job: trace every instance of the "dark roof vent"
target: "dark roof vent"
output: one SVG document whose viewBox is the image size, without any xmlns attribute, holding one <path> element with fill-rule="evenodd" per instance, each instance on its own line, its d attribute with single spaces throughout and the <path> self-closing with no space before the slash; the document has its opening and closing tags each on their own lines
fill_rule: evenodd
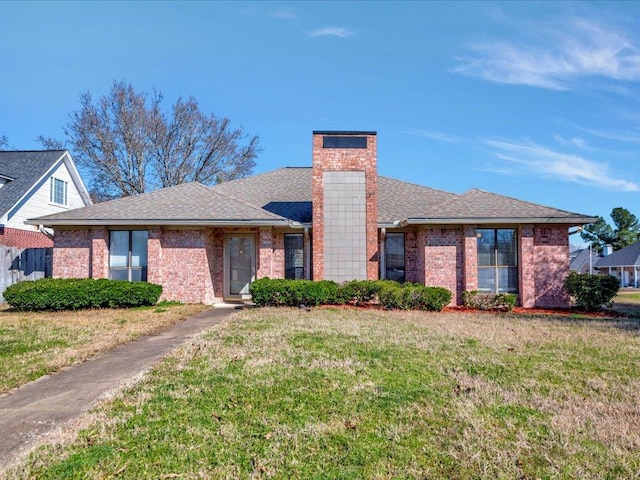
<svg viewBox="0 0 640 480">
<path fill-rule="evenodd" d="M 367 136 L 323 136 L 323 148 L 340 148 L 363 149 L 367 148 Z"/>
</svg>

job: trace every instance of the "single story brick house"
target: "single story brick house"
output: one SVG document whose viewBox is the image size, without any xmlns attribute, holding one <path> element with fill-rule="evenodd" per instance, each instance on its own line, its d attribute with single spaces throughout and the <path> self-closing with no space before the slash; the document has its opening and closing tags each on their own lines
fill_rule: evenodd
<svg viewBox="0 0 640 480">
<path fill-rule="evenodd" d="M 567 306 L 569 300 L 561 285 L 569 270 L 569 227 L 594 222 L 595 218 L 522 201 L 475 189 L 458 195 L 377 175 L 377 132 L 314 131 L 311 168 L 285 168 L 208 187 L 195 182 L 29 220 L 33 223 L 55 227 L 53 276 L 144 280 L 164 285 L 163 298 L 191 302 L 216 303 L 249 299 L 249 283 L 260 277 L 347 280 L 383 278 L 445 287 L 453 291 L 453 304 L 460 304 L 465 290 L 517 293 L 521 306 Z"/>
</svg>

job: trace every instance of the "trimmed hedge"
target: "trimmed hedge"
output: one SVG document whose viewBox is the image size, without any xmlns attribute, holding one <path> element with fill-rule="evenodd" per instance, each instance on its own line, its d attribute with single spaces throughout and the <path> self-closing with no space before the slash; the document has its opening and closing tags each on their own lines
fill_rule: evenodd
<svg viewBox="0 0 640 480">
<path fill-rule="evenodd" d="M 255 281 L 250 285 L 250 292 L 252 296 L 252 301 L 258 306 L 298 306 L 302 305 L 313 306 L 336 303 L 338 284 L 332 281 L 318 281 L 277 279 L 263 278 Z"/>
<path fill-rule="evenodd" d="M 132 282 L 103 279 L 58 279 L 46 278 L 33 281 L 23 281 L 10 286 L 6 289 L 3 295 L 8 304 L 17 310 L 26 311 L 35 311 L 48 310 L 52 311 L 67 310 L 76 310 L 96 308 L 126 308 L 155 305 L 162 293 L 162 286 L 145 282 Z"/>
<path fill-rule="evenodd" d="M 590 311 L 598 310 L 603 305 L 609 307 L 613 304 L 612 300 L 616 295 L 620 287 L 620 280 L 610 275 L 582 274 L 575 272 L 571 272 L 565 280 L 564 286 L 569 295 L 575 298 L 576 304 Z"/>
<path fill-rule="evenodd" d="M 463 302 L 465 306 L 482 310 L 497 310 L 510 311 L 515 307 L 517 300 L 517 295 L 509 293 L 504 293 L 498 294 L 483 292 L 475 290 L 463 292 Z"/>
<path fill-rule="evenodd" d="M 327 305 L 350 305 L 361 306 L 378 302 L 386 309 L 415 309 L 439 311 L 450 302 L 452 297 L 451 292 L 446 289 L 438 287 L 428 287 L 418 284 L 401 284 L 391 281 L 350 281 L 340 285 L 332 281 L 291 280 L 262 278 L 252 283 L 250 289 L 253 301 L 258 306 L 285 306 L 294 307 L 302 305 L 308 306 Z"/>
<path fill-rule="evenodd" d="M 381 305 L 388 309 L 417 310 L 441 311 L 443 307 L 449 304 L 452 298 L 451 292 L 443 287 L 430 287 L 419 284 L 411 283 L 398 284 L 392 281 L 383 281 L 378 297 Z"/>
</svg>

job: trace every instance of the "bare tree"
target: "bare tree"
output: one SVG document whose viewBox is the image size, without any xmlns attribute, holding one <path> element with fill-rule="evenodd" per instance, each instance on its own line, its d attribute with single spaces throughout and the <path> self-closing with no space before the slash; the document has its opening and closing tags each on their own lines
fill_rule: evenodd
<svg viewBox="0 0 640 480">
<path fill-rule="evenodd" d="M 4 149 L 8 147 L 8 140 L 6 136 L 4 135 L 0 135 L 0 150 Z"/>
<path fill-rule="evenodd" d="M 241 128 L 232 128 L 228 119 L 202 113 L 196 100 L 190 97 L 186 100 L 179 98 L 168 113 L 162 107 L 163 94 L 155 91 L 150 95 L 136 92 L 131 85 L 123 82 L 113 82 L 111 91 L 94 103 L 91 94 L 87 92 L 80 95 L 80 109 L 71 114 L 70 121 L 64 130 L 68 140 L 67 144 L 77 162 L 88 175 L 91 189 L 96 198 L 106 199 L 134 195 L 155 189 L 192 181 L 211 184 L 249 175 L 255 164 L 255 158 L 261 150 L 257 136 L 247 136 Z M 62 145 L 53 139 L 40 137 L 40 142 L 47 147 Z"/>
</svg>

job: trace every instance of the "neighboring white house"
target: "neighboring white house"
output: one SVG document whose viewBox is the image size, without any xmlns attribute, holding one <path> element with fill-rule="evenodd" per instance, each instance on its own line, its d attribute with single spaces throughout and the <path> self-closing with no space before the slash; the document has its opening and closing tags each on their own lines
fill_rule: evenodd
<svg viewBox="0 0 640 480">
<path fill-rule="evenodd" d="M 54 213 L 58 213 L 92 204 L 89 194 L 68 151 L 64 150 L 46 150 L 42 151 L 0 151 L 0 292 L 17 281 L 45 277 L 51 273 L 51 250 L 53 246 L 52 231 L 37 225 L 25 225 L 26 219 Z"/>
<path fill-rule="evenodd" d="M 0 151 L 0 226 L 6 229 L 15 229 L 29 231 L 37 231 L 38 227 L 24 224 L 24 220 L 43 215 L 62 212 L 67 210 L 92 204 L 89 194 L 68 151 L 64 150 L 48 151 Z"/>
</svg>

